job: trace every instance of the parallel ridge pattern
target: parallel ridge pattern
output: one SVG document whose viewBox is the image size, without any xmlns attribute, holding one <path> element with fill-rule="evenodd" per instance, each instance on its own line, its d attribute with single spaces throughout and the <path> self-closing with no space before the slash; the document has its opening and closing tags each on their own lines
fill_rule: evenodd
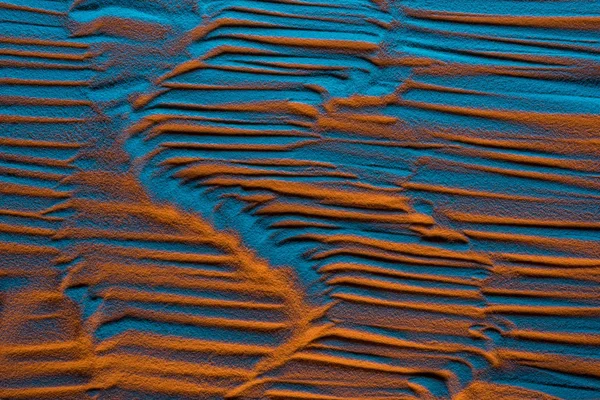
<svg viewBox="0 0 600 400">
<path fill-rule="evenodd" d="M 0 295 L 0 398 L 207 399 L 596 399 L 600 390 L 600 274 L 600 161 L 598 80 L 600 5 L 596 0 L 544 1 L 434 1 L 306 0 L 166 1 L 91 0 L 18 2 L 0 2 L 0 82 L 3 130 L 0 136 Z"/>
</svg>

